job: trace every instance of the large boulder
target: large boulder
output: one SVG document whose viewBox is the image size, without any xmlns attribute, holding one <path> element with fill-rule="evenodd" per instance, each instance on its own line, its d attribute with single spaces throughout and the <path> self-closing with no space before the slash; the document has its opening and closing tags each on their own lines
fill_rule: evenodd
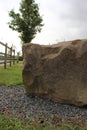
<svg viewBox="0 0 87 130">
<path fill-rule="evenodd" d="M 85 105 L 87 104 L 87 40 L 74 40 L 76 41 L 64 42 L 52 45 L 45 45 L 31 44 L 27 44 L 23 46 L 23 64 L 24 62 L 23 71 L 23 80 L 25 92 L 29 94 L 45 97 L 51 99 L 60 103 L 67 103 L 76 105 L 80 106 Z"/>
</svg>

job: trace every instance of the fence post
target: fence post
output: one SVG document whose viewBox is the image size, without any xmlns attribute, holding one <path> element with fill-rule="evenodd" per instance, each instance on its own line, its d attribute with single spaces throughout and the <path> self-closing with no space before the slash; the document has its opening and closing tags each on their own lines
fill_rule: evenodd
<svg viewBox="0 0 87 130">
<path fill-rule="evenodd" d="M 19 51 L 17 54 L 17 64 L 19 61 Z"/>
<path fill-rule="evenodd" d="M 4 67 L 6 70 L 7 58 L 7 44 L 6 42 L 5 49 L 5 56 L 4 63 Z"/>
<path fill-rule="evenodd" d="M 10 66 L 11 68 L 12 58 L 12 46 L 10 49 Z"/>
<path fill-rule="evenodd" d="M 12 51 L 14 52 L 13 59 L 13 64 L 15 64 L 15 50 Z"/>
</svg>

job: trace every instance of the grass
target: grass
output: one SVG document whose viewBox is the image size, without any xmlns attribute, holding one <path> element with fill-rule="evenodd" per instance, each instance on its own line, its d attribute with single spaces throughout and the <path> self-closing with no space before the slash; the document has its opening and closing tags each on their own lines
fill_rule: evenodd
<svg viewBox="0 0 87 130">
<path fill-rule="evenodd" d="M 23 123 L 21 120 L 14 118 L 10 118 L 6 116 L 2 116 L 4 115 L 0 116 L 0 130 L 27 130 L 27 126 L 24 124 Z"/>
<path fill-rule="evenodd" d="M 49 127 L 48 126 L 44 127 L 43 127 L 39 125 L 37 126 L 31 125 L 28 123 L 20 119 L 8 117 L 8 116 L 1 115 L 0 118 L 0 130 L 55 130 L 55 128 Z"/>
<path fill-rule="evenodd" d="M 83 126 L 75 125 L 65 124 L 61 124 L 61 126 L 44 126 L 40 125 L 40 124 L 35 126 L 35 124 L 29 124 L 27 120 L 26 122 L 24 121 L 22 120 L 24 119 L 20 120 L 22 119 L 12 118 L 4 115 L 0 115 L 0 130 L 87 130 L 87 125 Z"/>
<path fill-rule="evenodd" d="M 0 66 L 0 85 L 7 85 L 5 86 L 14 85 L 18 85 L 22 84 L 22 62 L 18 62 L 20 63 L 15 63 L 15 64 L 14 66 L 13 64 L 11 68 L 8 64 L 7 69 L 3 69 L 5 68 L 2 66 Z"/>
</svg>

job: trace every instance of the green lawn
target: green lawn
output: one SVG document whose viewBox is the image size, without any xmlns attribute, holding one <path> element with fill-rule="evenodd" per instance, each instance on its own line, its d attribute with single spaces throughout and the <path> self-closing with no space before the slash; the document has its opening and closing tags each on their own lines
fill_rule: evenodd
<svg viewBox="0 0 87 130">
<path fill-rule="evenodd" d="M 13 66 L 11 68 L 8 64 L 7 69 L 3 69 L 5 68 L 2 66 L 0 66 L 0 85 L 7 85 L 5 86 L 14 85 L 21 85 L 22 83 L 22 62 L 18 62 L 20 63 L 15 63 L 15 65 L 11 65 Z"/>
<path fill-rule="evenodd" d="M 55 127 L 47 126 L 43 126 L 39 124 L 40 125 L 36 124 L 38 125 L 34 124 L 31 124 L 27 121 L 25 121 L 22 119 L 13 118 L 3 115 L 1 116 L 0 117 L 0 130 L 56 130 Z"/>
<path fill-rule="evenodd" d="M 4 115 L 1 116 L 0 114 L 0 130 L 87 130 L 87 125 L 83 126 L 76 125 L 74 124 L 75 125 L 71 124 L 72 125 L 68 124 L 62 124 L 58 126 L 45 126 L 41 124 L 31 124 L 26 120 L 27 121 L 23 121 L 23 119 L 12 118 Z"/>
</svg>

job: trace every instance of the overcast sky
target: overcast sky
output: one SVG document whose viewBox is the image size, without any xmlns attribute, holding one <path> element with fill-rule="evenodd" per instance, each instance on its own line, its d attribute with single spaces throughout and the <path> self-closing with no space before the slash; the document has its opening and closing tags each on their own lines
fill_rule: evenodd
<svg viewBox="0 0 87 130">
<path fill-rule="evenodd" d="M 66 40 L 81 39 L 86 39 L 87 37 L 87 0 L 34 0 L 39 4 L 40 12 L 40 13 L 43 17 L 43 21 L 44 25 L 42 31 L 36 35 L 36 38 L 32 41 L 33 43 L 46 44 L 51 44 L 62 41 Z M 10 19 L 8 15 L 8 11 L 10 11 L 13 7 L 16 11 L 19 7 L 19 4 L 21 0 L 0 0 L 0 19 L 1 17 L 0 24 L 0 41 L 7 43 L 10 45 L 14 44 L 19 52 L 21 49 L 20 45 L 21 45 L 20 39 L 18 37 L 18 33 L 15 32 L 10 29 L 9 28 L 7 24 L 8 23 Z"/>
</svg>

